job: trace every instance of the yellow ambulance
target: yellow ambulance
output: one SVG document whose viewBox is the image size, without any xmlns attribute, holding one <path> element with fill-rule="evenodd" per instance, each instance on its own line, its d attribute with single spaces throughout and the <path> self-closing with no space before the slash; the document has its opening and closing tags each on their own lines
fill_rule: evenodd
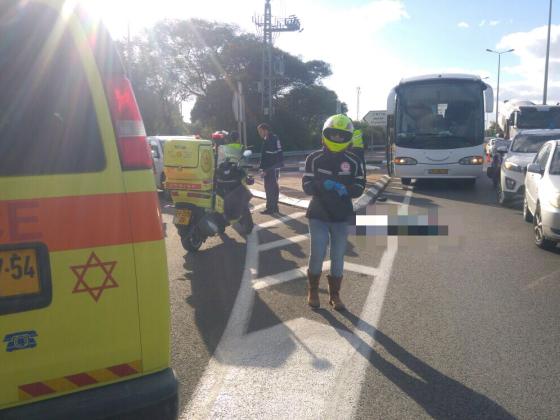
<svg viewBox="0 0 560 420">
<path fill-rule="evenodd" d="M 160 211 L 153 177 L 151 155 L 136 99 L 108 33 L 98 22 L 90 20 L 74 1 L 41 0 L 1 0 L 0 5 L 0 419 L 123 418 L 173 419 L 177 417 L 177 381 L 170 367 L 170 319 L 166 258 Z"/>
</svg>

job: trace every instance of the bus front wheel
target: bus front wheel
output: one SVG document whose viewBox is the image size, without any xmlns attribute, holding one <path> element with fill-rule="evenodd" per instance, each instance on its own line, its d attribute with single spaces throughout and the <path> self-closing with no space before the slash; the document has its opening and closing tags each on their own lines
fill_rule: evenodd
<svg viewBox="0 0 560 420">
<path fill-rule="evenodd" d="M 411 184 L 412 180 L 411 178 L 401 178 L 401 182 L 403 185 L 407 185 L 407 186 Z"/>
</svg>

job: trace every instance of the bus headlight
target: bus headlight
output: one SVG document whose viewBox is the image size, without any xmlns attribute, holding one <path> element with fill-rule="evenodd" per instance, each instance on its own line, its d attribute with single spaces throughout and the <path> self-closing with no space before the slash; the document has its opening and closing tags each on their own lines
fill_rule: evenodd
<svg viewBox="0 0 560 420">
<path fill-rule="evenodd" d="M 417 160 L 414 159 L 409 157 L 397 157 L 392 161 L 397 165 L 415 165 L 418 163 Z"/>
<path fill-rule="evenodd" d="M 516 172 L 520 172 L 520 173 L 524 172 L 524 167 L 510 161 L 506 161 L 504 164 L 504 167 L 509 170 Z"/>
<path fill-rule="evenodd" d="M 459 164 L 464 165 L 482 165 L 484 161 L 483 157 L 481 156 L 470 156 L 460 159 Z"/>
</svg>

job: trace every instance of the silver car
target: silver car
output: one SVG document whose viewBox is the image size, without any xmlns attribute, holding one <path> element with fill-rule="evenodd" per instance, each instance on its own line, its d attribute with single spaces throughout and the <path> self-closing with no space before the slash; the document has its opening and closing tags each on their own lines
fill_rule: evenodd
<svg viewBox="0 0 560 420">
<path fill-rule="evenodd" d="M 542 248 L 553 249 L 560 240 L 560 140 L 553 140 L 545 143 L 535 157 L 532 163 L 528 165 L 525 180 L 525 189 L 523 211 L 523 215 L 526 221 L 533 221 L 536 245 Z"/>
<path fill-rule="evenodd" d="M 498 186 L 497 197 L 499 203 L 503 205 L 507 205 L 517 197 L 522 198 L 524 191 L 524 187 L 525 173 L 527 165 L 533 161 L 538 151 L 545 142 L 555 139 L 560 139 L 560 130 L 542 129 L 538 130 L 522 130 L 515 136 L 510 146 L 502 164 L 500 174 L 500 182 Z"/>
</svg>

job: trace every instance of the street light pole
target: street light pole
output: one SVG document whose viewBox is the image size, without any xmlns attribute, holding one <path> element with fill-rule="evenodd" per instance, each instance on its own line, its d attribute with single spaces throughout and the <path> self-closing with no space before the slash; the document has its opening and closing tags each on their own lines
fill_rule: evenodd
<svg viewBox="0 0 560 420">
<path fill-rule="evenodd" d="M 487 48 L 486 51 L 492 53 L 494 53 L 498 55 L 498 63 L 497 84 L 496 105 L 496 114 L 495 121 L 498 126 L 499 99 L 500 79 L 501 58 L 501 55 L 507 53 L 515 51 L 512 49 L 505 51 L 500 52 L 492 50 Z"/>
<path fill-rule="evenodd" d="M 551 22 L 552 0 L 550 0 L 549 9 L 548 31 L 547 42 L 546 56 L 545 65 L 544 88 L 543 91 L 543 105 L 547 105 L 547 92 L 548 76 L 549 60 L 550 44 Z"/>
</svg>

